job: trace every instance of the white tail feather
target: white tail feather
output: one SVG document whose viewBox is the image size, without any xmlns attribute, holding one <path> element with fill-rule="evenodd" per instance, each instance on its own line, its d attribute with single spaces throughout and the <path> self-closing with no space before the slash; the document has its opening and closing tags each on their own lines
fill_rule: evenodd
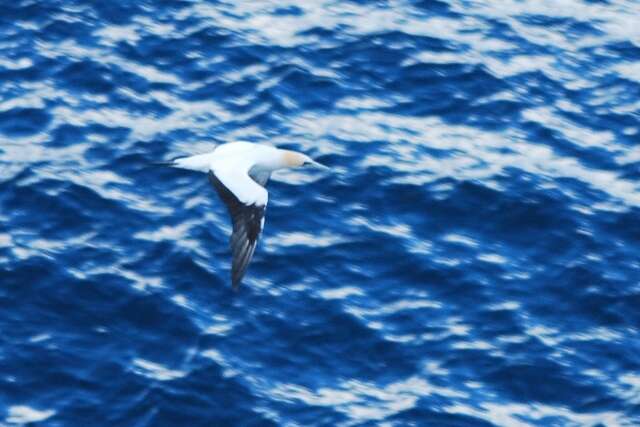
<svg viewBox="0 0 640 427">
<path fill-rule="evenodd" d="M 206 173 L 210 168 L 212 160 L 212 153 L 204 153 L 206 154 L 201 154 L 187 157 L 179 158 L 172 162 L 172 166 L 184 169 L 192 170 Z"/>
</svg>

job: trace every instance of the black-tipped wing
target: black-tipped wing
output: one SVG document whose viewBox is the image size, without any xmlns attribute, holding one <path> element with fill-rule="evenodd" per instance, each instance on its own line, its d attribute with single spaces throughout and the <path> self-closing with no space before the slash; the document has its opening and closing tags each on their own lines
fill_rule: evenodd
<svg viewBox="0 0 640 427">
<path fill-rule="evenodd" d="M 247 205 L 239 201 L 239 200 L 216 175 L 214 172 L 210 171 L 208 175 L 209 180 L 221 199 L 225 204 L 231 217 L 233 229 L 230 241 L 230 245 L 232 250 L 232 285 L 234 289 L 238 288 L 250 262 L 254 253 L 258 239 L 264 224 L 264 217 L 266 206 L 255 205 Z"/>
</svg>

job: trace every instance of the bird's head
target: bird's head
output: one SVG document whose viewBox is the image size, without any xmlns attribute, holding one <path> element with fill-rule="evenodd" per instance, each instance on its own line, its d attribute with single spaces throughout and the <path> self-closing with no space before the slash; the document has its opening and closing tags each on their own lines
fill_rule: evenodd
<svg viewBox="0 0 640 427">
<path fill-rule="evenodd" d="M 286 168 L 291 168 L 309 166 L 311 166 L 327 170 L 330 168 L 322 164 L 317 162 L 306 155 L 295 151 L 287 150 L 282 150 L 283 154 L 283 162 Z"/>
</svg>

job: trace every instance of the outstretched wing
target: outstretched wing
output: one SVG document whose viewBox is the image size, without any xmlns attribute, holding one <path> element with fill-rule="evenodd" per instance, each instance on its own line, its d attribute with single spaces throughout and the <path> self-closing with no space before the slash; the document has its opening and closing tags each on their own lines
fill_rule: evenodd
<svg viewBox="0 0 640 427">
<path fill-rule="evenodd" d="M 238 288 L 254 253 L 259 236 L 263 228 L 267 197 L 267 191 L 247 175 L 228 174 L 223 171 L 209 171 L 208 177 L 210 182 L 227 208 L 232 220 L 233 229 L 230 241 L 232 252 L 232 285 L 234 289 Z M 232 190 L 236 190 L 237 196 Z M 251 182 L 242 182 L 246 180 Z M 234 183 L 230 185 L 233 179 Z"/>
</svg>

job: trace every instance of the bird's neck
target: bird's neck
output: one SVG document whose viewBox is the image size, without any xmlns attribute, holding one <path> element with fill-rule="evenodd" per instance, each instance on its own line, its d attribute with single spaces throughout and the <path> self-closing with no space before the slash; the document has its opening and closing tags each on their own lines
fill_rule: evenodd
<svg viewBox="0 0 640 427">
<path fill-rule="evenodd" d="M 269 154 L 269 156 L 262 157 L 258 163 L 257 161 L 254 167 L 259 169 L 270 173 L 282 169 L 287 168 L 291 166 L 288 161 L 287 154 L 288 156 L 288 150 L 281 150 L 279 149 Z"/>
</svg>

